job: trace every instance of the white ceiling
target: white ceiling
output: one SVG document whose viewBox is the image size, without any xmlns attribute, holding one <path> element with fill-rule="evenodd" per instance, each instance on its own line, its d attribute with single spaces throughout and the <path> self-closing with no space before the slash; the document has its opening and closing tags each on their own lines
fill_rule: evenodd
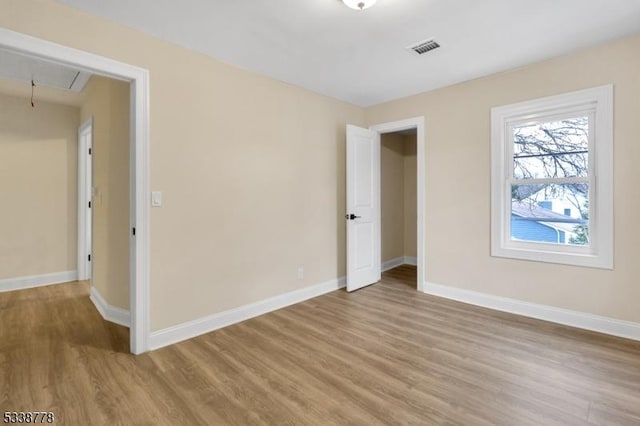
<svg viewBox="0 0 640 426">
<path fill-rule="evenodd" d="M 358 105 L 366 106 L 460 82 L 553 57 L 640 31 L 640 0 L 378 0 L 376 5 L 362 12 L 349 9 L 337 0 L 136 0 L 56 0 L 211 56 L 222 61 Z M 443 47 L 421 56 L 406 51 L 404 47 L 433 36 Z"/>
</svg>

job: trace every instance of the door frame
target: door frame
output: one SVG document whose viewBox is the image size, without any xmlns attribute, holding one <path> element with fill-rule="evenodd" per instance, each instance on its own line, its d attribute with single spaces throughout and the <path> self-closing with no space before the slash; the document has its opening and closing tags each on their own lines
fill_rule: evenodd
<svg viewBox="0 0 640 426">
<path fill-rule="evenodd" d="M 130 328 L 130 351 L 136 355 L 149 350 L 150 321 L 149 292 L 149 152 L 149 76 L 148 70 L 101 56 L 51 42 L 4 28 L 0 28 L 0 47 L 12 52 L 63 65 L 94 74 L 130 83 L 130 248 L 129 306 L 131 319 Z"/>
<path fill-rule="evenodd" d="M 396 121 L 383 123 L 369 126 L 369 129 L 377 132 L 380 134 L 391 133 L 415 128 L 417 132 L 416 138 L 417 150 L 417 250 L 417 290 L 421 292 L 425 290 L 425 232 L 424 228 L 425 220 L 425 120 L 423 116 Z M 378 191 L 380 191 L 380 185 L 378 185 Z M 376 167 L 380 167 L 379 163 Z M 379 207 L 381 210 L 381 203 Z"/>
<path fill-rule="evenodd" d="M 90 150 L 93 144 L 93 118 L 89 117 L 78 129 L 78 226 L 77 236 L 78 238 L 77 257 L 78 280 L 90 280 L 92 275 L 91 261 L 89 257 L 92 251 L 92 207 L 92 196 L 93 192 L 92 157 Z M 90 143 L 86 144 L 83 139 L 83 135 L 90 131 Z"/>
</svg>

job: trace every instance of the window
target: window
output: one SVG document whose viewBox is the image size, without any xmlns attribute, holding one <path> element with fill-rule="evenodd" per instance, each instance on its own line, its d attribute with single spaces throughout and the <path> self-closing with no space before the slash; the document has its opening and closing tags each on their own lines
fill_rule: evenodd
<svg viewBox="0 0 640 426">
<path fill-rule="evenodd" d="M 492 256 L 613 269 L 613 198 L 612 194 L 613 86 L 604 86 L 561 95 L 499 107 L 492 109 Z"/>
</svg>

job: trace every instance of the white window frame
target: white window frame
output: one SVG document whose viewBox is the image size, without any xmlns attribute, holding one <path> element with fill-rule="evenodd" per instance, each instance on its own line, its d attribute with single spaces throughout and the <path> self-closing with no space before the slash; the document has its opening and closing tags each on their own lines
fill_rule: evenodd
<svg viewBox="0 0 640 426">
<path fill-rule="evenodd" d="M 491 112 L 492 123 L 491 230 L 491 256 L 609 269 L 613 269 L 613 84 L 494 108 Z M 515 241 L 511 239 L 510 225 L 511 215 L 511 189 L 513 169 L 513 150 L 512 129 L 514 125 L 541 120 L 552 120 L 578 114 L 588 114 L 590 124 L 588 169 L 589 177 L 589 229 L 590 243 L 589 247 L 544 243 Z M 539 183 L 557 183 L 557 179 L 538 179 Z M 567 183 L 575 178 L 566 178 Z"/>
</svg>

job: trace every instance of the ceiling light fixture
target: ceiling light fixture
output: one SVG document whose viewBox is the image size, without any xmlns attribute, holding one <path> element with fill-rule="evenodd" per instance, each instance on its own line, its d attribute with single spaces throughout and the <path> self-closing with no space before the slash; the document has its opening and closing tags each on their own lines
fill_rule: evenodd
<svg viewBox="0 0 640 426">
<path fill-rule="evenodd" d="M 358 10 L 363 10 L 368 8 L 372 6 L 376 3 L 376 0 L 342 0 L 345 5 L 353 9 Z"/>
</svg>

